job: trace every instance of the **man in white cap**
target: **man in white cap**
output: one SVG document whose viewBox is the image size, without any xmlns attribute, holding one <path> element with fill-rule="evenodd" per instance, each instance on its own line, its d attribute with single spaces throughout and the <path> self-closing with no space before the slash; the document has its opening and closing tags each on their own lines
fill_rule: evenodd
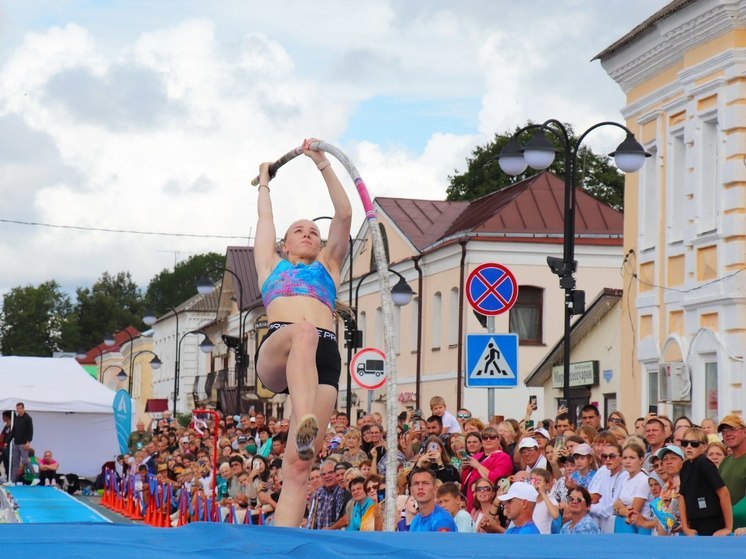
<svg viewBox="0 0 746 559">
<path fill-rule="evenodd" d="M 538 495 L 538 493 L 534 487 L 528 483 L 524 482 L 515 482 L 510 487 L 507 493 L 498 497 L 503 503 L 504 514 L 511 522 L 511 526 L 506 530 L 505 534 L 541 534 L 538 528 L 534 523 L 532 518 Z"/>
<path fill-rule="evenodd" d="M 525 465 L 525 469 L 528 473 L 535 468 L 548 469 L 548 463 L 546 458 L 541 452 L 537 440 L 532 437 L 526 437 L 520 441 L 519 446 L 518 444 L 519 453 Z"/>
</svg>

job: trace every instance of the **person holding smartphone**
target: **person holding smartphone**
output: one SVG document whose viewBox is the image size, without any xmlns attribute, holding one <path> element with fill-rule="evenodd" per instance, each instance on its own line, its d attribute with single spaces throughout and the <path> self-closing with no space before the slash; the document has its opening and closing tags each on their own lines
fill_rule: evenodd
<svg viewBox="0 0 746 559">
<path fill-rule="evenodd" d="M 459 472 L 450 462 L 450 458 L 439 436 L 430 436 L 425 442 L 422 453 L 416 462 L 415 467 L 420 468 L 428 468 L 434 472 L 437 479 L 444 483 L 449 482 L 460 482 L 460 476 Z"/>
<path fill-rule="evenodd" d="M 474 498 L 473 485 L 481 478 L 489 479 L 495 485 L 500 478 L 508 477 L 514 473 L 514 467 L 512 459 L 502 448 L 502 442 L 496 429 L 490 426 L 485 429 L 482 435 L 482 445 L 483 451 L 471 455 L 468 460 L 463 460 L 461 477 L 462 487 L 466 492 L 467 509 L 471 511 Z M 468 448 L 469 437 L 467 437 L 467 450 Z"/>
</svg>

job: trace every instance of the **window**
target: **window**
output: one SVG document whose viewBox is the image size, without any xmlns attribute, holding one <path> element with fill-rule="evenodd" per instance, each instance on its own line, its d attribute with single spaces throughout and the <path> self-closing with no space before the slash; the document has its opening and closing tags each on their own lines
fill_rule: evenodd
<svg viewBox="0 0 746 559">
<path fill-rule="evenodd" d="M 640 242 L 640 249 L 646 249 L 654 247 L 656 245 L 659 228 L 659 194 L 658 175 L 659 171 L 658 164 L 657 148 L 654 144 L 646 149 L 653 155 L 645 165 L 641 174 L 640 194 L 639 199 L 640 233 L 641 237 Z"/>
<path fill-rule="evenodd" d="M 716 362 L 707 362 L 705 365 L 705 417 L 714 418 L 718 417 L 718 368 Z"/>
<path fill-rule="evenodd" d="M 440 292 L 436 292 L 433 297 L 432 312 L 432 320 L 430 321 L 431 327 L 431 337 L 432 341 L 431 345 L 433 349 L 440 349 L 441 345 L 441 326 L 442 304 L 442 297 Z"/>
<path fill-rule="evenodd" d="M 364 311 L 359 313 L 358 318 L 358 330 L 362 331 L 361 347 L 367 347 L 365 341 L 367 338 L 366 326 L 367 324 L 367 315 Z"/>
<path fill-rule="evenodd" d="M 375 315 L 375 347 L 382 350 L 383 348 L 383 318 L 382 307 L 377 307 Z"/>
<path fill-rule="evenodd" d="M 411 339 L 410 350 L 412 352 L 418 351 L 417 342 L 419 331 L 419 310 L 420 302 L 418 297 L 414 297 L 411 303 L 412 320 L 411 321 L 411 332 L 410 341 Z"/>
<path fill-rule="evenodd" d="M 657 405 L 659 400 L 658 391 L 658 368 L 654 369 L 648 369 L 648 405 Z"/>
<path fill-rule="evenodd" d="M 449 326 L 448 345 L 453 346 L 458 344 L 458 339 L 460 318 L 459 307 L 459 289 L 454 287 L 450 291 L 449 314 Z"/>
<path fill-rule="evenodd" d="M 509 312 L 509 331 L 518 334 L 520 345 L 537 345 L 543 343 L 542 334 L 543 292 L 542 288 L 527 286 L 520 286 L 518 296 L 516 302 Z"/>
<path fill-rule="evenodd" d="M 668 213 L 667 221 L 668 239 L 669 244 L 682 240 L 685 221 L 686 195 L 686 178 L 687 174 L 686 159 L 686 147 L 683 135 L 679 135 L 672 138 L 671 147 L 671 167 L 670 171 L 671 175 L 667 201 Z"/>
<path fill-rule="evenodd" d="M 393 323 L 394 329 L 394 348 L 396 355 L 400 354 L 401 323 L 401 307 L 393 304 L 394 310 Z"/>
<path fill-rule="evenodd" d="M 379 222 L 379 229 L 384 249 L 386 262 L 390 262 L 389 248 L 386 230 L 383 224 Z M 370 271 L 377 270 L 377 266 L 375 256 L 375 250 L 370 250 Z"/>
<path fill-rule="evenodd" d="M 701 139 L 700 166 L 701 172 L 699 189 L 696 205 L 699 209 L 698 233 L 702 234 L 715 231 L 717 227 L 717 220 L 720 185 L 718 133 L 718 121 L 714 120 L 702 122 Z"/>
</svg>

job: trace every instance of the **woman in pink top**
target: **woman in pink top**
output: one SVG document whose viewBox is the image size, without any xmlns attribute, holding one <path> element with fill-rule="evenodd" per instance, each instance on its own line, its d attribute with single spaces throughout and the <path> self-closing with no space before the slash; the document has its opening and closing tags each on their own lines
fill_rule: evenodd
<svg viewBox="0 0 746 559">
<path fill-rule="evenodd" d="M 481 478 L 489 479 L 495 485 L 500 478 L 508 477 L 514 473 L 512 458 L 502 450 L 500 437 L 494 427 L 486 427 L 482 434 L 482 445 L 483 451 L 471 456 L 462 462 L 462 489 L 466 490 L 467 508 L 471 512 L 474 498 L 473 485 Z"/>
</svg>

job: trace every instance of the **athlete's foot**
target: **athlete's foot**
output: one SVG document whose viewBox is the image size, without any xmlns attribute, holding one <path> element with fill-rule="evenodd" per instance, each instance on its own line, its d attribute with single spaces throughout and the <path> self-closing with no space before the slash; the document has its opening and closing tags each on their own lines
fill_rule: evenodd
<svg viewBox="0 0 746 559">
<path fill-rule="evenodd" d="M 319 427 L 317 418 L 312 414 L 307 414 L 301 418 L 296 431 L 296 445 L 299 458 L 304 461 L 312 461 L 315 455 L 314 442 L 318 433 Z"/>
</svg>

